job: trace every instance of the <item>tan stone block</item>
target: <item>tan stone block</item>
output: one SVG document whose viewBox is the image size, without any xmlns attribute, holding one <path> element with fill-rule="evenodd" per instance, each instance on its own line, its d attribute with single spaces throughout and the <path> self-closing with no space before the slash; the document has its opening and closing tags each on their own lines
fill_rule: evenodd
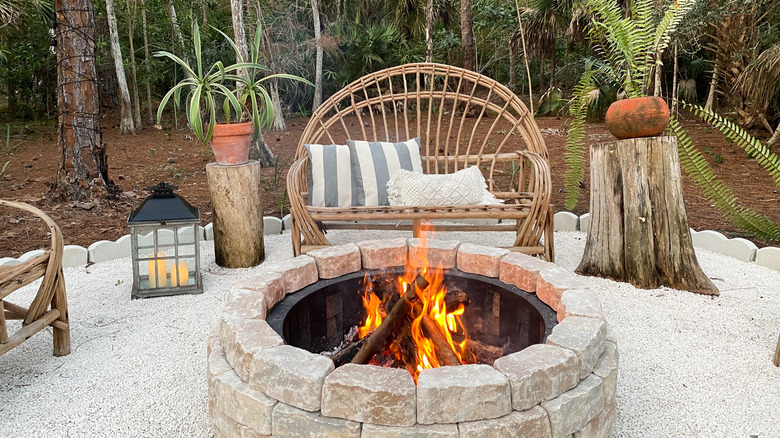
<svg viewBox="0 0 780 438">
<path fill-rule="evenodd" d="M 316 263 L 314 259 L 307 255 L 301 255 L 294 258 L 270 263 L 264 267 L 265 270 L 279 274 L 283 277 L 285 294 L 295 292 L 319 280 L 319 276 Z"/>
<path fill-rule="evenodd" d="M 273 422 L 274 436 L 294 438 L 294 437 L 307 438 L 359 438 L 361 431 L 361 424 L 357 422 L 341 419 L 322 416 L 319 412 L 309 412 L 278 402 L 273 413 Z"/>
<path fill-rule="evenodd" d="M 494 419 L 458 423 L 460 433 L 459 438 L 509 438 L 526 437 L 541 438 L 550 437 L 550 426 L 546 411 L 539 406 L 536 406 L 531 409 L 520 411 L 514 411 L 508 415 Z"/>
<path fill-rule="evenodd" d="M 228 294 L 223 309 L 223 317 L 232 317 L 250 319 L 265 319 L 266 315 L 266 299 L 264 293 L 260 291 L 240 288 L 233 288 Z"/>
<path fill-rule="evenodd" d="M 258 433 L 246 426 L 240 424 L 219 410 L 212 418 L 215 431 L 215 436 L 227 438 L 267 438 L 271 436 Z"/>
<path fill-rule="evenodd" d="M 603 394 L 602 380 L 598 376 L 591 374 L 574 388 L 549 401 L 542 402 L 541 405 L 547 413 L 550 421 L 551 429 L 551 437 L 556 438 L 565 438 L 579 430 L 600 413 L 605 406 Z"/>
<path fill-rule="evenodd" d="M 307 255 L 314 258 L 319 274 L 319 278 L 324 279 L 336 278 L 346 274 L 352 273 L 360 270 L 362 266 L 362 262 L 360 250 L 357 245 L 351 243 L 346 245 L 332 246 L 323 248 L 308 252 Z"/>
<path fill-rule="evenodd" d="M 272 431 L 272 413 L 277 401 L 266 396 L 260 392 L 252 389 L 234 372 L 230 371 L 220 374 L 215 380 L 215 392 L 217 409 L 240 424 L 247 427 L 260 434 L 271 435 Z"/>
<path fill-rule="evenodd" d="M 554 264 L 526 254 L 518 253 L 510 253 L 503 257 L 500 264 L 500 271 L 499 280 L 505 283 L 514 285 L 521 289 L 531 293 L 535 292 L 540 271 L 554 267 Z"/>
<path fill-rule="evenodd" d="M 459 246 L 457 258 L 457 266 L 459 270 L 489 277 L 498 277 L 500 273 L 500 268 L 501 260 L 505 255 L 510 254 L 508 250 L 500 248 L 464 243 Z"/>
<path fill-rule="evenodd" d="M 420 267 L 427 263 L 428 266 L 437 267 L 444 269 L 451 269 L 456 267 L 458 247 L 461 244 L 457 241 L 411 238 L 408 242 L 409 259 L 411 266 Z"/>
<path fill-rule="evenodd" d="M 536 288 L 536 293 L 539 298 L 554 310 L 557 310 L 562 295 L 565 290 L 572 289 L 588 289 L 586 283 L 576 274 L 562 268 L 554 267 L 539 271 Z"/>
<path fill-rule="evenodd" d="M 602 411 L 581 429 L 574 433 L 574 438 L 608 438 L 612 437 L 612 433 L 617 417 L 617 411 L 615 403 L 610 403 Z"/>
<path fill-rule="evenodd" d="M 549 400 L 575 387 L 580 381 L 580 368 L 576 354 L 570 350 L 552 345 L 536 344 L 528 347 L 523 350 L 500 358 L 494 362 L 493 367 L 504 374 L 509 380 L 511 388 L 513 409 L 517 411 L 524 411 L 533 407 L 544 401 Z"/>
<path fill-rule="evenodd" d="M 399 238 L 397 239 L 377 240 L 358 242 L 357 245 L 360 249 L 362 258 L 362 265 L 364 269 L 382 269 L 405 266 L 407 259 L 407 244 L 405 239 Z"/>
<path fill-rule="evenodd" d="M 460 366 L 449 366 L 424 370 L 418 378 L 417 393 L 417 420 L 418 424 L 453 423 L 501 417 L 511 412 L 511 397 L 509 381 L 503 374 L 487 365 L 464 365 Z"/>
<path fill-rule="evenodd" d="M 557 318 L 559 323 L 568 316 L 579 316 L 604 319 L 602 309 L 597 295 L 594 291 L 586 289 L 569 289 L 563 292 L 557 311 Z"/>
<path fill-rule="evenodd" d="M 455 424 L 416 425 L 408 427 L 404 427 L 377 425 L 368 423 L 363 423 L 362 429 L 361 438 L 459 438 L 458 426 Z"/>
<path fill-rule="evenodd" d="M 251 376 L 249 383 L 252 388 L 286 404 L 308 411 L 317 411 L 321 408 L 322 389 L 325 379 L 334 369 L 334 364 L 329 358 L 308 352 L 299 348 L 285 345 L 275 347 L 259 351 L 254 354 L 251 363 Z"/>
<path fill-rule="evenodd" d="M 246 289 L 261 292 L 265 298 L 265 303 L 266 309 L 270 309 L 285 296 L 285 284 L 284 279 L 281 274 L 267 270 L 264 266 L 260 274 L 254 276 L 236 285 L 237 288 Z"/>
<path fill-rule="evenodd" d="M 616 387 L 618 378 L 619 360 L 619 354 L 616 345 L 608 341 L 605 344 L 605 350 L 592 372 L 602 378 L 605 398 L 605 403 L 609 404 L 615 402 Z"/>
<path fill-rule="evenodd" d="M 414 381 L 410 373 L 405 369 L 387 368 L 367 365 L 345 364 L 327 376 L 322 391 L 322 415 L 381 425 L 412 426 L 416 421 L 416 390 Z"/>
<path fill-rule="evenodd" d="M 218 332 L 215 332 L 209 337 L 207 343 L 207 373 L 208 395 L 208 404 L 209 412 L 213 414 L 216 403 L 216 395 L 215 391 L 216 379 L 219 375 L 228 371 L 233 371 L 232 366 L 228 363 L 224 353 L 222 347 Z"/>
<path fill-rule="evenodd" d="M 227 318 L 223 318 L 221 328 L 221 341 L 227 360 L 239 376 L 245 381 L 249 380 L 251 362 L 254 354 L 262 350 L 284 344 L 282 339 L 268 324 L 265 320 L 259 319 Z"/>
<path fill-rule="evenodd" d="M 593 370 L 605 348 L 606 326 L 604 320 L 577 316 L 572 316 L 567 318 L 554 327 L 551 334 L 547 339 L 546 343 L 572 350 L 577 356 L 579 362 L 581 379 L 586 378 Z"/>
</svg>

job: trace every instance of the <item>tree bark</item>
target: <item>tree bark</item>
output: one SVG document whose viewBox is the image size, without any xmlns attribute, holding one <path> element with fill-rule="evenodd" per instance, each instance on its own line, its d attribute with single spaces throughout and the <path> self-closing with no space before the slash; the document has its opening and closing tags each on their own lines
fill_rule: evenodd
<svg viewBox="0 0 780 438">
<path fill-rule="evenodd" d="M 521 36 L 521 40 L 523 49 L 523 56 L 527 74 L 529 90 L 529 109 L 531 114 L 534 114 L 533 94 L 532 79 L 527 53 L 527 48 L 522 21 L 520 9 L 519 0 L 515 0 L 516 9 L 518 17 L 518 23 Z"/>
<path fill-rule="evenodd" d="M 55 182 L 50 193 L 54 196 L 74 200 L 90 198 L 99 193 L 114 196 L 120 191 L 108 177 L 107 156 L 100 129 L 100 111 L 95 62 L 94 18 L 92 0 L 55 0 L 56 19 L 57 70 L 59 119 L 58 136 L 58 146 L 61 152 Z"/>
<path fill-rule="evenodd" d="M 461 16 L 461 36 L 463 48 L 463 68 L 472 71 L 475 69 L 475 59 L 474 46 L 473 25 L 472 0 L 460 0 Z"/>
<path fill-rule="evenodd" d="M 264 260 L 263 213 L 261 197 L 261 167 L 259 163 L 251 161 L 241 165 L 221 165 L 214 163 L 207 164 L 206 171 L 214 218 L 213 224 L 215 256 L 217 265 L 229 268 L 245 268 L 258 265 Z"/>
<path fill-rule="evenodd" d="M 318 0 L 311 0 L 313 19 L 315 42 L 316 59 L 315 64 L 315 84 L 312 109 L 313 112 L 322 104 L 322 79 L 323 57 L 323 50 L 321 38 L 321 27 Z"/>
<path fill-rule="evenodd" d="M 705 106 L 705 109 L 712 112 L 715 105 L 717 88 L 719 71 L 717 60 L 714 63 L 714 67 L 707 99 Z"/>
<path fill-rule="evenodd" d="M 656 62 L 654 70 L 655 71 L 654 90 L 654 97 L 660 97 L 662 93 L 662 87 L 663 65 L 657 62 L 661 60 L 662 54 L 660 51 L 656 53 Z"/>
<path fill-rule="evenodd" d="M 672 92 L 672 109 L 675 113 L 677 112 L 678 92 L 678 76 L 679 72 L 678 57 L 678 47 L 675 43 L 674 52 L 673 79 Z"/>
<path fill-rule="evenodd" d="M 425 33 L 426 51 L 426 55 L 425 62 L 432 62 L 433 48 L 432 38 L 433 16 L 433 0 L 426 0 L 426 14 Z"/>
<path fill-rule="evenodd" d="M 133 91 L 133 118 L 136 130 L 142 130 L 142 123 L 140 105 L 140 95 L 138 85 L 134 45 L 134 37 L 135 15 L 136 11 L 135 4 L 135 0 L 132 0 L 132 9 L 131 6 L 131 0 L 126 0 L 126 4 L 128 11 L 128 31 L 131 72 L 131 79 Z"/>
<path fill-rule="evenodd" d="M 141 0 L 141 6 L 143 30 L 144 50 L 145 56 L 144 61 L 146 69 L 146 84 L 148 115 L 148 120 L 151 125 L 155 124 L 151 92 L 151 71 L 148 40 L 145 0 Z"/>
<path fill-rule="evenodd" d="M 676 137 L 653 137 L 622 140 L 617 142 L 591 145 L 591 180 L 590 223 L 583 257 L 576 273 L 629 282 L 640 288 L 655 288 L 661 285 L 702 294 L 719 295 L 718 289 L 700 268 L 692 244 L 683 197 Z"/>
<path fill-rule="evenodd" d="M 117 81 L 120 91 L 120 134 L 136 134 L 132 114 L 132 107 L 127 82 L 125 75 L 122 55 L 119 41 L 116 18 L 114 7 L 113 0 L 106 0 L 106 5 L 107 17 L 109 28 L 111 46 L 111 50 L 117 77 Z"/>
</svg>

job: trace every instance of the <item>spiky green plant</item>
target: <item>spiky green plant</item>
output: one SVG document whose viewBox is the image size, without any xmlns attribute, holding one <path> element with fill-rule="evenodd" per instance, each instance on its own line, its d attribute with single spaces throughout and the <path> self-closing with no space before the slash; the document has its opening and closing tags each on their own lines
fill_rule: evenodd
<svg viewBox="0 0 780 438">
<path fill-rule="evenodd" d="M 569 110 L 574 119 L 567 141 L 567 149 L 564 160 L 568 167 L 564 177 L 565 185 L 565 207 L 571 210 L 576 206 L 580 193 L 579 183 L 584 180 L 584 135 L 582 131 L 587 113 L 584 109 L 592 100 L 597 78 L 617 84 L 623 89 L 628 97 L 640 97 L 645 95 L 654 66 L 660 62 L 660 55 L 667 47 L 673 35 L 683 18 L 693 7 L 695 0 L 679 0 L 666 10 L 659 21 L 654 19 L 653 0 L 638 0 L 632 3 L 627 11 L 620 6 L 617 0 L 585 0 L 585 7 L 593 16 L 587 33 L 599 60 L 590 64 L 590 68 L 584 73 L 574 91 Z"/>
</svg>

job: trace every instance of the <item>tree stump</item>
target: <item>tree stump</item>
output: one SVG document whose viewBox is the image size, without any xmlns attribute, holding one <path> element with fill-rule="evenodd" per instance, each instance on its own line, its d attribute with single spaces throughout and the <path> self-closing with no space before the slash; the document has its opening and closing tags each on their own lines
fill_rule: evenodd
<svg viewBox="0 0 780 438">
<path fill-rule="evenodd" d="M 591 197 L 590 202 L 590 221 L 583 259 L 576 270 L 578 274 L 601 277 L 630 283 L 640 288 L 654 288 L 664 286 L 703 294 L 718 295 L 718 289 L 700 268 L 693 247 L 684 204 L 676 137 L 666 136 L 620 140 L 616 142 L 592 145 L 590 152 Z"/>
<path fill-rule="evenodd" d="M 214 163 L 207 164 L 206 171 L 213 212 L 213 226 L 216 263 L 220 266 L 230 268 L 243 268 L 255 266 L 264 261 L 263 211 L 261 197 L 261 164 L 255 160 L 242 165 L 221 165 Z"/>
</svg>

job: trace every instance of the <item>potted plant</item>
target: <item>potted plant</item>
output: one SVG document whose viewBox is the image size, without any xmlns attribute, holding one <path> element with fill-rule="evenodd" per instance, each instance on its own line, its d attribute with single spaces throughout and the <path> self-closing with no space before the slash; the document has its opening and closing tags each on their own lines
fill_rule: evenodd
<svg viewBox="0 0 780 438">
<path fill-rule="evenodd" d="M 568 167 L 564 179 L 566 196 L 565 205 L 569 210 L 575 207 L 579 196 L 579 185 L 584 173 L 584 126 L 589 108 L 600 96 L 605 83 L 620 89 L 628 98 L 614 102 L 607 111 L 607 127 L 618 139 L 658 135 L 663 132 L 669 119 L 669 112 L 666 102 L 659 97 L 648 97 L 647 93 L 654 67 L 659 61 L 660 55 L 666 48 L 683 18 L 693 7 L 695 0 L 677 0 L 661 16 L 660 21 L 656 20 L 653 0 L 639 0 L 629 3 L 625 10 L 616 0 L 586 0 L 584 5 L 591 19 L 588 36 L 592 43 L 597 58 L 588 62 L 588 68 L 575 88 L 569 110 L 574 119 L 568 135 L 565 161 Z"/>
<path fill-rule="evenodd" d="M 268 70 L 258 62 L 262 40 L 261 27 L 259 23 L 250 50 L 250 59 L 244 62 L 236 43 L 222 31 L 216 29 L 233 47 L 239 62 L 226 66 L 219 60 L 204 70 L 199 25 L 193 22 L 193 45 L 196 64 L 194 69 L 186 60 L 166 51 L 158 51 L 155 56 L 170 58 L 184 70 L 185 78 L 172 87 L 162 99 L 158 109 L 157 118 L 159 123 L 165 106 L 173 96 L 175 105 L 179 105 L 182 91 L 187 91 L 185 113 L 193 133 L 202 143 L 211 145 L 217 163 L 230 165 L 247 163 L 250 142 L 252 135 L 271 125 L 274 113 L 270 97 L 265 87 L 265 82 L 277 78 L 297 80 L 312 85 L 309 81 L 297 76 L 286 74 L 261 75 Z M 217 123 L 218 113 L 221 108 L 224 123 Z"/>
</svg>

